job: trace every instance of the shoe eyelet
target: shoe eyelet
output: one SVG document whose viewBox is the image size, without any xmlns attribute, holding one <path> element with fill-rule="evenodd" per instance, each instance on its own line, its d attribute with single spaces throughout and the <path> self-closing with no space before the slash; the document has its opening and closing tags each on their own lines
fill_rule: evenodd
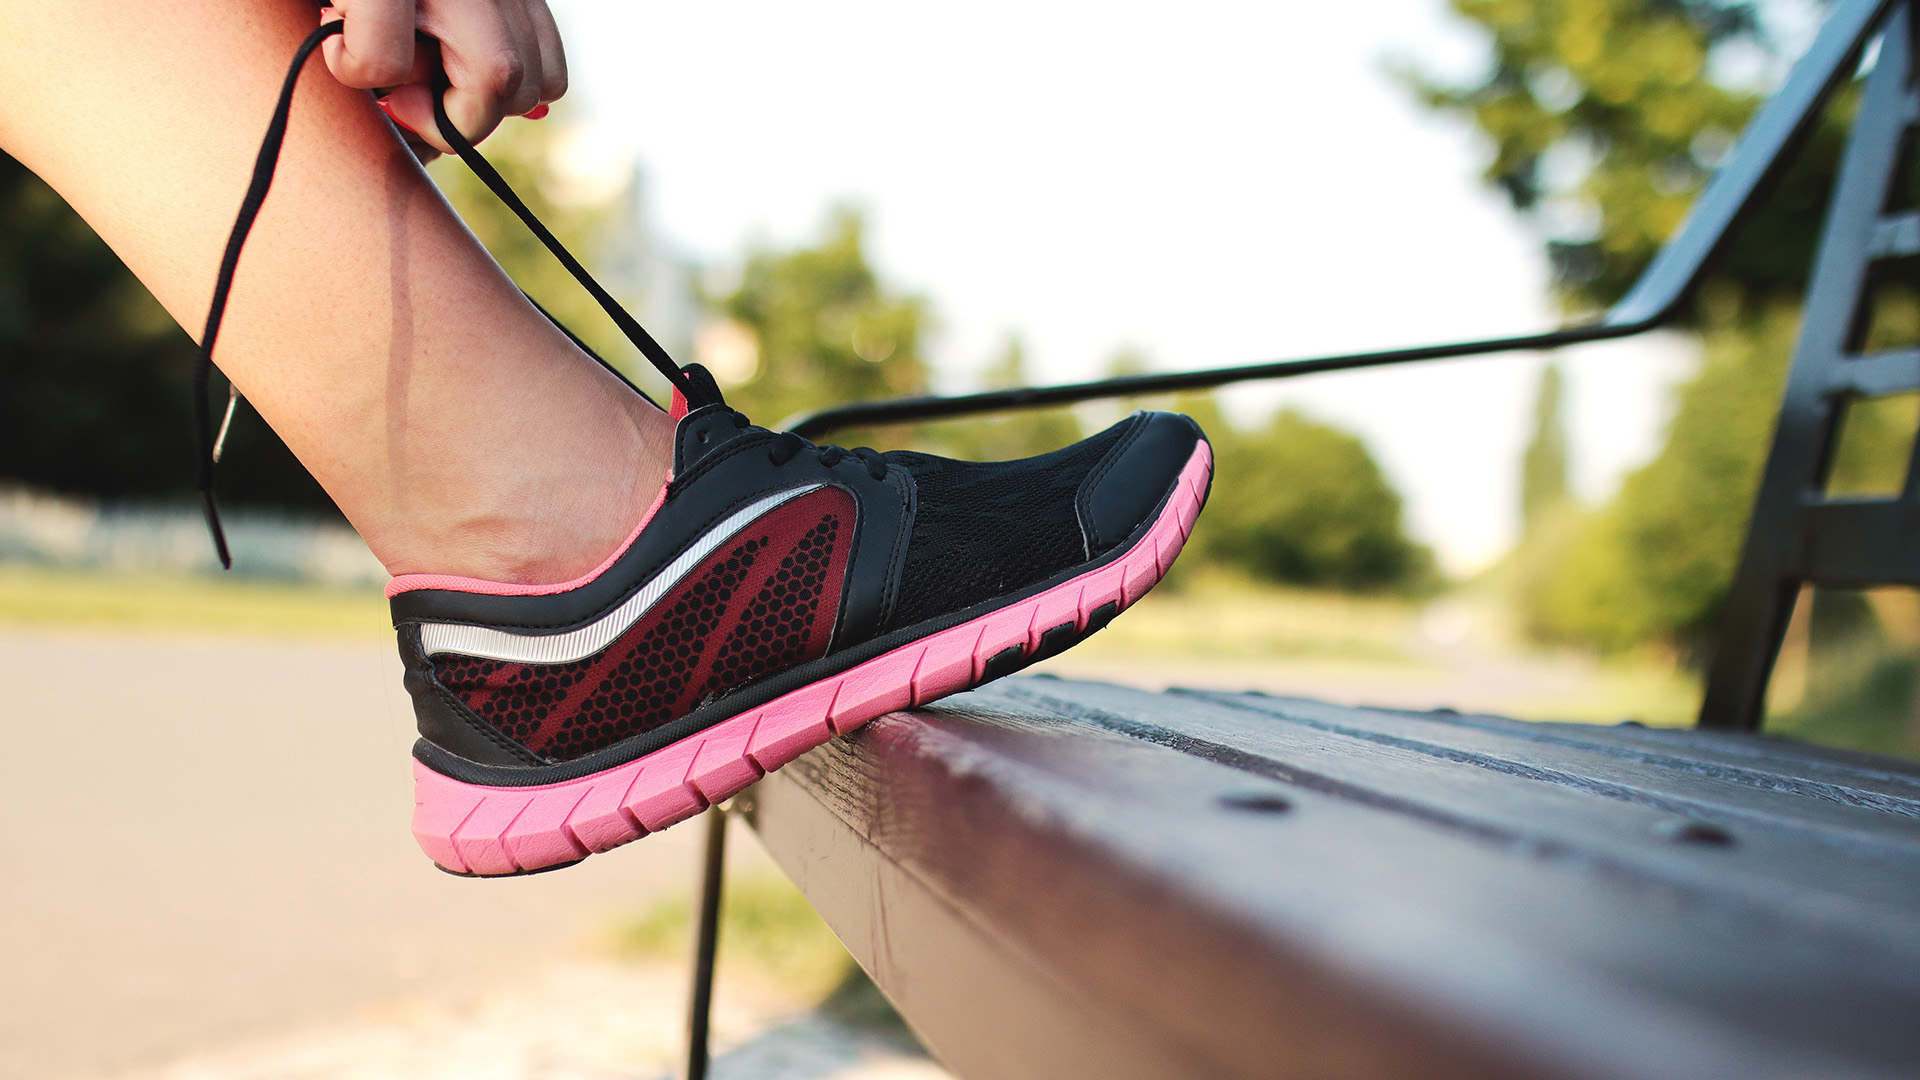
<svg viewBox="0 0 1920 1080">
<path fill-rule="evenodd" d="M 710 441 L 710 434 L 707 430 L 703 429 L 696 432 L 696 438 L 699 443 L 704 445 Z"/>
</svg>

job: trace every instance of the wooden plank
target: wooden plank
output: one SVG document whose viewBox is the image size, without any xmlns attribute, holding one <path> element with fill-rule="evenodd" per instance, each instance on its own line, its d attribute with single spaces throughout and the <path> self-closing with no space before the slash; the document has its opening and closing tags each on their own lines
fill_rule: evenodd
<svg viewBox="0 0 1920 1080">
<path fill-rule="evenodd" d="M 1042 683 L 1014 689 L 1037 706 L 1164 742 L 1177 740 L 1198 753 L 1248 757 L 1244 767 L 1271 772 L 1276 779 L 1344 794 L 1499 842 L 1589 862 L 1724 904 L 1743 904 L 1765 912 L 1789 911 L 1842 935 L 1869 924 L 1871 950 L 1898 944 L 1920 968 L 1920 918 L 1913 901 L 1920 884 L 1920 821 L 1777 791 L 1757 790 L 1721 779 L 1399 714 L 1236 695 L 1239 700 L 1167 695 L 1152 722 L 1126 718 L 1121 711 L 1138 696 L 1123 688 L 1081 684 L 1055 695 Z M 1709 844 L 1683 842 L 1691 825 L 1725 830 Z"/>
<path fill-rule="evenodd" d="M 1537 737 L 1571 740 L 1575 744 L 1633 754 L 1677 752 L 1683 759 L 1754 769 L 1787 782 L 1823 782 L 1920 802 L 1920 762 L 1888 758 L 1844 749 L 1814 745 L 1775 735 L 1668 728 L 1651 728 L 1629 721 L 1607 726 L 1569 723 L 1530 723 L 1497 717 L 1446 712 L 1426 714 L 1439 721 L 1505 730 L 1527 726 L 1542 734 Z"/>
<path fill-rule="evenodd" d="M 1425 714 L 1393 709 L 1349 709 L 1306 700 L 1204 691 L 1174 691 L 1174 696 L 1189 696 L 1311 723 L 1355 725 L 1383 735 L 1408 734 L 1445 745 L 1476 745 L 1552 764 L 1559 749 L 1600 755 L 1652 767 L 1619 774 L 1665 783 L 1667 777 L 1697 776 L 1711 785 L 1725 782 L 1726 797 L 1739 800 L 1743 790 L 1807 797 L 1902 817 L 1920 818 L 1920 770 L 1905 772 L 1910 763 L 1839 752 L 1745 733 L 1559 723 L 1532 723 L 1488 716 L 1466 716 L 1447 710 Z M 1869 828 L 1885 823 L 1878 812 L 1850 819 Z M 1497 738 L 1479 738 L 1469 732 L 1484 732 Z M 1576 754 L 1570 760 L 1598 761 Z"/>
<path fill-rule="evenodd" d="M 1357 710 L 1160 695 L 1052 680 L 1018 678 L 913 714 L 898 714 L 802 759 L 754 790 L 750 813 L 768 846 L 936 1052 L 964 1077 L 1333 1076 L 1853 1077 L 1911 1075 L 1920 1064 L 1920 953 L 1916 951 L 1920 822 L 1896 812 L 1664 766 L 1610 744 L 1555 725 L 1537 740 L 1489 724 Z M 1692 843 L 1664 826 L 1679 815 L 1614 788 L 1742 811 L 1732 846 Z M 1588 784 L 1541 777 L 1548 757 L 1568 776 L 1607 773 Z"/>
<path fill-rule="evenodd" d="M 1621 747 L 1581 739 L 1545 725 L 1503 727 L 1459 722 L 1458 717 L 1373 709 L 1357 709 L 1255 694 L 1177 693 L 1169 695 L 1170 703 L 1198 700 L 1310 728 L 1575 787 L 1681 814 L 1706 814 L 1752 821 L 1765 828 L 1819 837 L 1822 841 L 1851 849 L 1879 850 L 1895 860 L 1920 858 L 1911 845 L 1913 824 L 1920 823 L 1920 799 L 1894 790 L 1899 785 L 1795 775 L 1783 758 L 1764 768 L 1713 761 L 1682 746 L 1666 752 L 1623 752 Z M 1258 736 L 1271 725 L 1227 723 L 1225 727 Z"/>
</svg>

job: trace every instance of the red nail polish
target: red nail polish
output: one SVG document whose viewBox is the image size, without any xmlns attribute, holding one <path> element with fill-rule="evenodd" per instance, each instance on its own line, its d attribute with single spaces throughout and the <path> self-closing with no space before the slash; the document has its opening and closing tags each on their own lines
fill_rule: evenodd
<svg viewBox="0 0 1920 1080">
<path fill-rule="evenodd" d="M 385 98 L 376 99 L 376 103 L 392 122 L 403 129 L 414 134 L 419 135 L 417 131 L 394 114 L 389 103 Z"/>
<path fill-rule="evenodd" d="M 524 118 L 532 120 L 539 120 L 545 118 L 549 113 L 550 109 L 548 103 L 542 103 L 523 115 Z"/>
</svg>

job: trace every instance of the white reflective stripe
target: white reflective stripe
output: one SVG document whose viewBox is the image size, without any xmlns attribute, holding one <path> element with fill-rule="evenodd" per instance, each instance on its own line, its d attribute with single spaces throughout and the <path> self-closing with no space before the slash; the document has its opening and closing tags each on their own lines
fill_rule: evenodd
<svg viewBox="0 0 1920 1080">
<path fill-rule="evenodd" d="M 517 633 L 476 626 L 435 623 L 423 624 L 421 635 L 423 653 L 429 656 L 450 653 L 512 662 L 549 664 L 573 662 L 594 655 L 619 638 L 710 553 L 761 516 L 792 499 L 823 486 L 816 484 L 772 494 L 741 510 L 707 532 L 628 600 L 591 624 L 570 631 L 540 635 Z"/>
</svg>

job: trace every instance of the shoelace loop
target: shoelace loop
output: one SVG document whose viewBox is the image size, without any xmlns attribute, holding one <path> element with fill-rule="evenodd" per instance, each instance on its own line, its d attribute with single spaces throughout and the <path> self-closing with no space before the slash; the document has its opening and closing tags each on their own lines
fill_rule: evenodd
<svg viewBox="0 0 1920 1080">
<path fill-rule="evenodd" d="M 877 481 L 886 479 L 888 466 L 881 454 L 872 448 L 860 447 L 851 450 L 835 445 L 819 446 L 792 432 L 780 432 L 769 451 L 769 459 L 775 466 L 784 466 L 804 450 L 817 454 L 822 464 L 830 468 L 838 464 L 847 457 L 854 457 L 864 463 L 871 478 Z M 744 427 L 746 417 L 735 412 Z"/>
</svg>

